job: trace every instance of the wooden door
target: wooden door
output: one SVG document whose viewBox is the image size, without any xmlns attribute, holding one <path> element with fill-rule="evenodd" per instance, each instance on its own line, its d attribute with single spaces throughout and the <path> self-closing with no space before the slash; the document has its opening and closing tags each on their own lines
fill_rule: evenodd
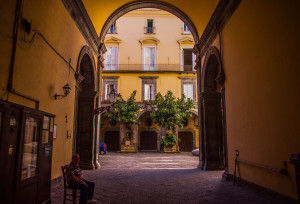
<svg viewBox="0 0 300 204">
<path fill-rule="evenodd" d="M 20 128 L 20 122 L 21 112 L 20 108 L 13 106 L 8 105 L 10 104 L 0 102 L 0 164 L 1 168 L 0 169 L 0 173 L 2 180 L 0 184 L 1 202 L 10 204 L 13 200 L 13 194 L 14 190 L 16 162 L 17 152 L 17 147 L 18 135 Z"/>
<path fill-rule="evenodd" d="M 157 150 L 157 133 L 154 131 L 142 131 L 140 135 L 140 148 L 141 152 L 143 150 Z"/>
<path fill-rule="evenodd" d="M 188 131 L 179 131 L 178 134 L 178 136 L 180 140 L 178 143 L 179 147 L 179 150 L 182 152 L 189 152 L 193 150 L 193 136 L 192 132 Z"/>
<path fill-rule="evenodd" d="M 104 133 L 104 142 L 105 142 L 107 147 L 107 151 L 119 151 L 120 149 L 120 132 L 118 131 L 108 131 Z"/>
</svg>

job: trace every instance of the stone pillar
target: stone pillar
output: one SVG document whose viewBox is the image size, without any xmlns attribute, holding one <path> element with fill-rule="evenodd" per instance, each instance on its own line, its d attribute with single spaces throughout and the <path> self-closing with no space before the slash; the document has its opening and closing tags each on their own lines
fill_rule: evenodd
<svg viewBox="0 0 300 204">
<path fill-rule="evenodd" d="M 133 135 L 133 141 L 132 142 L 134 146 L 135 152 L 138 148 L 137 149 L 138 144 L 137 140 L 138 136 L 138 124 L 134 124 L 130 126 L 132 127 L 131 128 L 133 133 L 132 137 Z"/>
<path fill-rule="evenodd" d="M 121 148 L 122 143 L 123 144 L 124 144 L 124 140 L 126 132 L 126 124 L 125 124 L 121 122 L 120 123 L 120 138 L 119 143 Z"/>
<path fill-rule="evenodd" d="M 204 142 L 203 146 L 203 163 L 202 169 L 207 170 L 215 170 L 224 169 L 223 152 L 223 141 L 222 124 L 221 101 L 221 93 L 214 92 L 212 93 L 202 93 L 203 103 L 203 133 L 204 133 L 202 142 Z"/>
</svg>

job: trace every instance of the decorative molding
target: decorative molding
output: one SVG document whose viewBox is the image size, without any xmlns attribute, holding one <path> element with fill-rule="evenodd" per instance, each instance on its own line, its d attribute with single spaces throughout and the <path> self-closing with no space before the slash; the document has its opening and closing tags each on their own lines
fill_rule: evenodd
<svg viewBox="0 0 300 204">
<path fill-rule="evenodd" d="M 118 79 L 120 77 L 118 76 L 104 76 L 101 78 L 106 79 Z"/>
<path fill-rule="evenodd" d="M 65 6 L 65 7 L 71 16 L 74 20 L 78 28 L 82 34 L 86 41 L 96 54 L 97 52 L 100 44 L 100 40 L 94 27 L 86 10 L 82 2 L 82 0 L 62 0 L 62 1 Z"/>
<path fill-rule="evenodd" d="M 230 18 L 237 8 L 242 1 L 243 0 L 220 0 L 212 16 L 196 46 L 194 47 L 195 49 L 194 50 L 199 52 L 200 57 L 203 57 L 211 44 L 212 44 L 214 40 L 217 36 L 223 29 L 229 20 Z"/>
<path fill-rule="evenodd" d="M 123 41 L 115 37 L 111 36 L 107 38 L 106 38 L 104 42 L 104 43 L 115 44 L 119 44 Z"/>
<path fill-rule="evenodd" d="M 146 38 L 142 38 L 139 42 L 143 45 L 144 44 L 154 44 L 158 45 L 160 42 L 160 40 L 156 38 L 152 37 L 144 37 Z"/>
<path fill-rule="evenodd" d="M 97 85 L 98 78 L 97 75 L 96 66 L 92 49 L 88 46 L 87 45 L 83 46 L 79 54 L 77 63 L 76 72 L 77 73 L 80 75 L 82 75 L 81 70 L 81 64 L 83 57 L 87 55 L 87 57 L 88 57 L 92 67 L 92 69 L 91 71 L 94 84 L 93 85 L 94 90 L 97 90 L 98 86 Z M 76 75 L 75 73 L 75 77 L 77 81 Z M 79 84 L 76 84 L 76 86 L 79 86 Z M 79 82 L 78 80 L 77 82 Z M 80 82 L 81 84 L 81 81 Z"/>
<path fill-rule="evenodd" d="M 194 45 L 195 41 L 191 38 L 190 37 L 187 37 L 183 38 L 177 41 L 179 45 L 180 43 L 180 45 L 183 44 L 190 44 Z"/>
<path fill-rule="evenodd" d="M 156 79 L 160 77 L 158 76 L 141 76 L 138 78 L 145 79 Z"/>
<path fill-rule="evenodd" d="M 201 85 L 202 89 L 201 91 L 207 92 L 210 91 L 216 91 L 217 87 L 216 88 L 217 83 L 218 83 L 223 86 L 224 84 L 225 79 L 225 75 L 223 71 L 221 58 L 220 55 L 219 50 L 214 46 L 210 46 L 212 47 L 209 47 L 206 53 L 203 66 L 202 75 Z M 209 65 L 215 62 L 211 61 L 211 59 L 212 55 L 217 61 L 217 66 L 215 70 Z M 214 83 L 214 85 L 212 88 L 211 84 L 207 84 L 209 83 Z"/>
<path fill-rule="evenodd" d="M 104 42 L 105 36 L 112 24 L 120 17 L 126 13 L 130 11 L 142 8 L 155 8 L 164 10 L 173 14 L 182 20 L 189 28 L 193 37 L 197 43 L 199 37 L 197 31 L 193 23 L 185 13 L 183 12 L 178 8 L 170 4 L 164 2 L 149 0 L 142 0 L 140 1 L 134 1 L 124 5 L 118 9 L 108 18 L 103 27 L 100 34 L 100 42 Z"/>
</svg>

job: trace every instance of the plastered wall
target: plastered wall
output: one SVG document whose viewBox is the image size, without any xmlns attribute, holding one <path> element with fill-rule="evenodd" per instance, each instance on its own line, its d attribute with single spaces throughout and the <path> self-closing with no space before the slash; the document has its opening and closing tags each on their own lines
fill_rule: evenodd
<svg viewBox="0 0 300 204">
<path fill-rule="evenodd" d="M 274 1 L 244 0 L 233 15 L 222 32 L 223 46 L 223 62 L 226 78 L 226 101 L 229 173 L 234 174 L 235 149 L 240 151 L 240 159 L 266 166 L 276 168 L 283 168 L 283 161 L 287 161 L 288 176 L 284 176 L 277 173 L 243 164 L 239 165 L 238 174 L 243 179 L 293 198 L 297 199 L 294 166 L 288 163 L 291 153 L 300 153 L 300 130 L 298 84 L 299 69 L 300 65 L 299 59 L 300 34 L 299 23 L 300 15 L 299 11 L 300 5 L 299 1 Z M 212 44 L 219 47 L 219 38 Z"/>
<path fill-rule="evenodd" d="M 45 42 L 38 34 L 31 43 L 25 42 L 31 40 L 35 31 L 40 32 L 51 45 L 68 61 L 70 60 L 70 64 L 75 70 L 77 67 L 77 61 L 81 49 L 86 43 L 75 23 L 61 1 L 45 1 L 23 0 L 22 16 L 31 23 L 31 30 L 30 34 L 25 33 L 20 27 L 17 44 L 13 83 L 13 89 L 24 94 L 40 100 L 40 110 L 51 113 L 56 115 L 54 123 L 57 124 L 57 138 L 53 140 L 52 165 L 52 179 L 61 175 L 61 171 L 60 166 L 69 163 L 72 155 L 73 127 L 75 91 L 75 82 L 74 72 Z M 2 45 L 0 51 L 1 74 L 0 87 L 1 85 L 0 96 L 1 99 L 16 103 L 33 108 L 35 108 L 35 104 L 31 101 L 12 94 L 7 94 L 7 90 L 3 90 L 7 85 L 10 61 L 12 42 L 12 30 L 14 19 L 15 1 L 1 1 L 1 27 L 6 29 L 1 29 L 0 41 Z M 71 88 L 71 92 L 67 97 L 60 100 L 54 100 L 54 94 L 63 94 L 63 87 L 67 82 Z M 67 139 L 67 131 L 71 131 L 71 138 Z"/>
</svg>

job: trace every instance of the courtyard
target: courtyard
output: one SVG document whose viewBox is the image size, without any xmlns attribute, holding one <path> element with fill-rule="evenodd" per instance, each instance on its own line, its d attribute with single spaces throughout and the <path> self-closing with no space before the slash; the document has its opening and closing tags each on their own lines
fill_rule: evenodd
<svg viewBox="0 0 300 204">
<path fill-rule="evenodd" d="M 123 154 L 110 152 L 105 155 L 100 155 L 101 169 L 92 171 L 84 171 L 84 175 L 86 179 L 94 181 L 96 184 L 94 198 L 99 203 L 139 203 L 143 204 L 150 203 L 244 203 L 273 203 L 239 186 L 233 186 L 232 182 L 222 181 L 222 175 L 223 171 L 202 171 L 197 168 L 199 158 L 188 153 L 182 153 L 172 154 L 152 152 L 144 153 L 144 152 L 133 154 Z M 51 196 L 52 203 L 63 203 L 63 186 L 61 185 L 52 189 Z"/>
</svg>

